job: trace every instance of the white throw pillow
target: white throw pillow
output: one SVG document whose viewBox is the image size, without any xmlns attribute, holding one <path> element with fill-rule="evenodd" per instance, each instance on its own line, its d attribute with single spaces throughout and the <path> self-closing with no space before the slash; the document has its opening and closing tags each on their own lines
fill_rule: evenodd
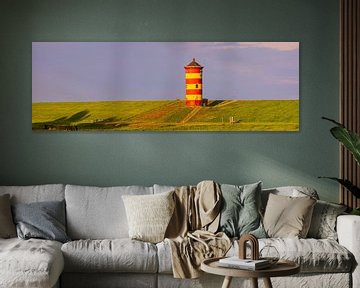
<svg viewBox="0 0 360 288">
<path fill-rule="evenodd" d="M 152 195 L 126 195 L 122 196 L 126 212 L 129 229 L 129 238 L 154 243 L 161 242 L 164 238 L 165 233 L 173 213 L 175 205 L 175 202 L 173 196 L 174 191 Z"/>
</svg>

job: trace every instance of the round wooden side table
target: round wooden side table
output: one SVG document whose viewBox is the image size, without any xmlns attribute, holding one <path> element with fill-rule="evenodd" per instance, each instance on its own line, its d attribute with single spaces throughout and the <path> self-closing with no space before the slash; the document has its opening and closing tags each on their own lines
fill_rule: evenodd
<svg viewBox="0 0 360 288">
<path fill-rule="evenodd" d="M 211 258 L 203 261 L 201 265 L 201 270 L 211 274 L 221 275 L 225 277 L 222 288 L 229 288 L 233 277 L 252 278 L 253 288 L 258 288 L 258 278 L 263 278 L 264 282 L 266 288 L 272 288 L 270 277 L 289 276 L 300 272 L 300 266 L 294 262 L 286 260 L 280 260 L 275 264 L 268 268 L 259 270 L 249 270 L 233 268 L 224 267 L 220 266 L 218 260 L 222 258 Z"/>
</svg>

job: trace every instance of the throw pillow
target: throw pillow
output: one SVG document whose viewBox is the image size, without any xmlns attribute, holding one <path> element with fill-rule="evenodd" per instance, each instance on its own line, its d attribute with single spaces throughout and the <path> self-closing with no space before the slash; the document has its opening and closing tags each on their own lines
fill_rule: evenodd
<svg viewBox="0 0 360 288">
<path fill-rule="evenodd" d="M 16 237 L 16 231 L 12 216 L 11 211 L 10 197 L 8 193 L 4 195 L 0 196 L 0 238 L 11 238 Z"/>
<path fill-rule="evenodd" d="M 310 228 L 308 233 L 308 237 L 318 239 L 328 239 L 337 240 L 336 224 L 336 220 L 338 216 L 346 211 L 346 206 L 327 202 L 318 200 L 315 205 L 312 217 Z"/>
<path fill-rule="evenodd" d="M 26 204 L 15 204 L 13 207 L 13 213 L 19 239 L 20 238 L 25 239 L 36 238 L 59 241 L 64 243 L 70 240 L 65 231 L 65 201 L 49 201 L 47 202 L 37 202 Z"/>
<path fill-rule="evenodd" d="M 222 198 L 222 208 L 220 214 L 220 222 L 218 230 L 226 233 L 230 237 L 239 237 L 244 234 L 250 233 L 259 238 L 265 238 L 266 234 L 261 221 L 260 210 L 261 182 L 240 186 L 224 184 L 221 185 Z"/>
<path fill-rule="evenodd" d="M 263 189 L 261 194 L 262 202 L 262 215 L 264 214 L 268 199 L 269 195 L 270 194 L 274 194 L 283 196 L 298 197 L 303 197 L 308 196 L 315 199 L 319 199 L 318 193 L 317 192 L 314 188 L 303 186 L 284 186 L 280 187 L 277 187 L 265 189 Z"/>
<path fill-rule="evenodd" d="M 313 210 L 316 200 L 308 196 L 304 197 L 293 197 L 270 194 L 266 208 L 264 218 L 264 227 L 269 237 L 290 238 L 297 237 L 302 238 L 306 238 L 309 228 Z"/>
<path fill-rule="evenodd" d="M 129 229 L 129 238 L 154 243 L 161 242 L 164 238 L 167 227 L 174 211 L 175 203 L 173 196 L 174 191 L 151 195 L 126 195 L 122 196 L 125 208 Z"/>
</svg>

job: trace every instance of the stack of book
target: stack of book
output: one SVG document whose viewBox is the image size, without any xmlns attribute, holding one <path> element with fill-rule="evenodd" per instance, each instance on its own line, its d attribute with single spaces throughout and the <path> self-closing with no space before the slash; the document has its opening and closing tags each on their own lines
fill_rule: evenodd
<svg viewBox="0 0 360 288">
<path fill-rule="evenodd" d="M 271 262 L 269 260 L 265 259 L 254 260 L 248 259 L 241 259 L 237 256 L 227 258 L 223 258 L 219 260 L 219 266 L 231 268 L 243 269 L 250 270 L 258 270 L 267 268 L 271 266 Z"/>
</svg>

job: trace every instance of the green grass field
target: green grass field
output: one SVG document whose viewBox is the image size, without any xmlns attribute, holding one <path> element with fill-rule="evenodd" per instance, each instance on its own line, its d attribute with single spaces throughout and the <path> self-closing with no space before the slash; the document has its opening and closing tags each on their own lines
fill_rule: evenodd
<svg viewBox="0 0 360 288">
<path fill-rule="evenodd" d="M 299 100 L 218 100 L 210 101 L 206 107 L 186 107 L 183 100 L 162 100 L 160 101 L 120 101 L 86 102 L 68 102 L 32 103 L 32 124 L 33 130 L 111 130 L 134 131 L 261 131 L 299 131 Z"/>
</svg>

